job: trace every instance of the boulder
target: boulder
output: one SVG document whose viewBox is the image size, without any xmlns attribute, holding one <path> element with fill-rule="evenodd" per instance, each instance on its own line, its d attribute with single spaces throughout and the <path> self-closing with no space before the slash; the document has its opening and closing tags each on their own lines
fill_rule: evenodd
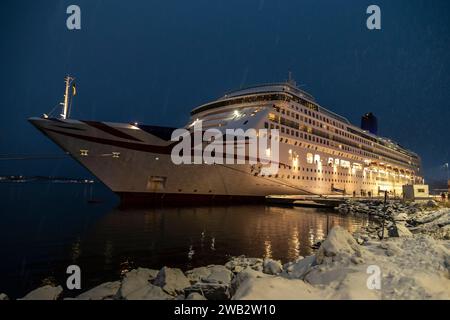
<svg viewBox="0 0 450 320">
<path fill-rule="evenodd" d="M 189 279 L 185 276 L 181 270 L 177 268 L 173 268 L 163 267 L 159 272 L 156 278 L 153 283 L 153 284 L 158 286 L 162 288 L 166 292 L 172 295 L 175 295 L 183 292 L 183 290 L 191 285 Z"/>
<path fill-rule="evenodd" d="M 21 299 L 22 300 L 57 300 L 61 294 L 63 290 L 64 289 L 60 286 L 56 286 L 47 285 L 40 287 L 30 292 Z"/>
<path fill-rule="evenodd" d="M 159 287 L 149 283 L 144 286 L 128 294 L 126 297 L 127 300 L 169 300 L 174 299 L 174 297 L 166 293 Z"/>
<path fill-rule="evenodd" d="M 271 259 L 264 259 L 263 264 L 263 272 L 268 274 L 275 275 L 276 275 L 282 272 L 282 265 L 280 261 L 276 261 Z"/>
<path fill-rule="evenodd" d="M 243 282 L 250 278 L 263 278 L 268 277 L 270 276 L 266 274 L 255 270 L 250 267 L 247 267 L 241 272 L 237 274 L 236 275 L 233 279 L 231 283 L 230 291 L 231 295 L 234 295 L 234 293 Z"/>
<path fill-rule="evenodd" d="M 398 214 L 394 216 L 394 221 L 406 221 L 408 218 L 408 216 L 406 212 L 402 212 L 398 213 Z"/>
<path fill-rule="evenodd" d="M 202 278 L 204 282 L 213 283 L 219 283 L 229 285 L 232 279 L 233 275 L 233 273 L 228 269 L 224 266 L 220 265 L 214 265 L 206 267 L 210 273 L 206 278 Z"/>
<path fill-rule="evenodd" d="M 102 300 L 110 298 L 117 298 L 118 292 L 121 286 L 121 282 L 120 281 L 116 281 L 114 282 L 108 282 L 101 284 L 96 287 L 85 292 L 77 296 L 77 299 L 82 300 Z"/>
<path fill-rule="evenodd" d="M 190 282 L 193 284 L 197 282 L 202 281 L 202 279 L 206 279 L 211 273 L 211 270 L 206 267 L 200 267 L 190 270 L 186 271 L 186 275 Z"/>
<path fill-rule="evenodd" d="M 4 293 L 0 293 L 0 301 L 9 300 L 9 297 Z"/>
<path fill-rule="evenodd" d="M 413 235 L 409 229 L 403 224 L 399 223 L 397 223 L 395 227 L 394 227 L 396 231 L 397 235 L 395 236 L 400 237 L 412 237 Z"/>
<path fill-rule="evenodd" d="M 184 291 L 188 296 L 193 293 L 197 293 L 203 295 L 206 299 L 211 300 L 228 300 L 230 297 L 230 285 L 219 283 L 212 283 L 199 282 L 189 287 L 184 289 Z"/>
<path fill-rule="evenodd" d="M 361 256 L 361 249 L 352 235 L 340 226 L 337 226 L 332 229 L 327 237 L 320 247 L 316 254 L 316 261 L 319 265 L 323 262 L 325 257 L 329 257 L 333 258 L 339 254 L 344 255 L 350 256 L 355 255 L 359 257 Z"/>
<path fill-rule="evenodd" d="M 427 201 L 427 202 L 425 206 L 429 208 L 434 208 L 438 207 L 438 203 L 437 205 L 436 201 L 432 200 L 431 200 Z"/>
<path fill-rule="evenodd" d="M 125 274 L 123 279 L 121 285 L 119 292 L 119 296 L 125 299 L 128 299 L 129 295 L 138 290 L 147 286 L 155 277 L 155 275 L 158 271 L 150 269 L 142 268 L 138 268 L 130 271 Z"/>
<path fill-rule="evenodd" d="M 316 256 L 312 255 L 296 261 L 296 262 L 291 265 L 287 271 L 286 276 L 289 278 L 303 279 L 304 277 L 313 266 L 316 265 Z"/>
</svg>

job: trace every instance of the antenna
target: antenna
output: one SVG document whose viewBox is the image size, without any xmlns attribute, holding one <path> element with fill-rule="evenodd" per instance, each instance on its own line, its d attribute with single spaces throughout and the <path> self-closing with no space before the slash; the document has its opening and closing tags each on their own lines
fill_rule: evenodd
<svg viewBox="0 0 450 320">
<path fill-rule="evenodd" d="M 288 73 L 288 79 L 287 83 L 295 87 L 296 87 L 296 82 L 292 77 L 292 73 L 290 70 Z"/>
<path fill-rule="evenodd" d="M 69 100 L 71 102 L 71 98 L 75 95 L 75 90 L 72 91 L 72 95 L 69 90 L 72 85 L 74 90 L 74 81 L 76 79 L 68 75 L 64 78 L 65 82 L 65 87 L 64 102 L 60 103 L 61 104 L 63 108 L 61 116 L 62 119 L 67 119 L 69 114 L 70 114 L 70 110 L 71 103 L 69 106 Z"/>
</svg>

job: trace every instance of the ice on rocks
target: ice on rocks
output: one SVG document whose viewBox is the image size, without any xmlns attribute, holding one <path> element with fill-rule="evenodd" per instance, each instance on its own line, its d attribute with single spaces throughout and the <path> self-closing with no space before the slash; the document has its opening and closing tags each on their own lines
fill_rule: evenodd
<svg viewBox="0 0 450 320">
<path fill-rule="evenodd" d="M 189 280 L 180 269 L 176 268 L 163 267 L 159 272 L 153 283 L 153 284 L 158 286 L 162 288 L 166 292 L 172 295 L 175 295 L 179 293 L 182 293 L 184 289 L 190 286 L 191 284 Z"/>
<path fill-rule="evenodd" d="M 64 289 L 60 286 L 56 286 L 47 285 L 40 287 L 30 292 L 21 299 L 23 300 L 57 300 L 61 294 L 63 290 Z"/>
<path fill-rule="evenodd" d="M 102 300 L 110 298 L 116 298 L 119 290 L 121 286 L 121 282 L 120 281 L 116 281 L 114 282 L 108 282 L 101 284 L 96 287 L 85 292 L 77 296 L 77 299 L 82 300 Z"/>
</svg>

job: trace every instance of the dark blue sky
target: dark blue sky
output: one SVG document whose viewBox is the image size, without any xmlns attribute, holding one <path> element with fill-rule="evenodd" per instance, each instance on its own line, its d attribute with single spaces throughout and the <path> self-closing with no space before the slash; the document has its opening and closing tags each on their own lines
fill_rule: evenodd
<svg viewBox="0 0 450 320">
<path fill-rule="evenodd" d="M 355 124 L 359 124 L 361 115 L 370 110 L 379 117 L 380 133 L 419 153 L 428 176 L 445 175 L 438 167 L 449 160 L 450 80 L 450 2 L 409 0 L 370 1 L 300 0 L 285 1 L 253 0 L 130 1 L 99 0 L 44 1 L 2 0 L 0 14 L 1 45 L 0 50 L 0 123 L 1 129 L 0 154 L 59 154 L 60 150 L 25 120 L 49 111 L 63 98 L 63 78 L 68 72 L 77 78 L 78 90 L 72 117 L 86 119 L 123 122 L 136 121 L 149 124 L 181 126 L 187 121 L 190 109 L 240 86 L 285 80 L 290 69 L 303 88 L 313 94 L 320 104 L 346 117 Z M 60 174 L 72 176 L 88 176 L 87 172 L 71 160 L 0 161 L 0 174 Z M 66 7 L 71 4 L 79 4 L 82 12 L 82 31 L 69 31 L 66 27 Z M 369 31 L 366 27 L 366 7 L 371 4 L 380 5 L 382 14 L 382 31 Z"/>
</svg>

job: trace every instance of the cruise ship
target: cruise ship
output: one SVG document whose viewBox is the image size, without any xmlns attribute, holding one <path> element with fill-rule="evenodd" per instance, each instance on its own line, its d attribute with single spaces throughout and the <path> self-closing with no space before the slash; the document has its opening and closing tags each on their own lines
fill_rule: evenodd
<svg viewBox="0 0 450 320">
<path fill-rule="evenodd" d="M 144 203 L 164 201 L 168 202 L 235 201 L 260 200 L 269 195 L 350 195 L 358 197 L 377 197 L 387 192 L 394 196 L 402 196 L 402 185 L 422 183 L 420 156 L 390 139 L 376 135 L 376 131 L 364 129 L 352 124 L 345 118 L 320 105 L 312 95 L 298 88 L 290 77 L 286 82 L 253 86 L 226 93 L 220 98 L 197 107 L 192 110 L 185 128 L 191 128 L 195 122 L 201 121 L 204 129 L 215 128 L 224 133 L 226 129 L 279 129 L 279 154 L 277 174 L 264 174 L 259 165 L 249 164 L 174 164 L 170 157 L 172 149 L 176 143 L 170 139 L 175 128 L 131 123 L 118 123 L 71 119 L 68 115 L 71 102 L 71 84 L 74 78 L 66 77 L 66 90 L 62 104 L 63 113 L 55 117 L 48 115 L 28 119 L 32 124 L 67 153 L 87 169 L 125 202 Z"/>
</svg>

